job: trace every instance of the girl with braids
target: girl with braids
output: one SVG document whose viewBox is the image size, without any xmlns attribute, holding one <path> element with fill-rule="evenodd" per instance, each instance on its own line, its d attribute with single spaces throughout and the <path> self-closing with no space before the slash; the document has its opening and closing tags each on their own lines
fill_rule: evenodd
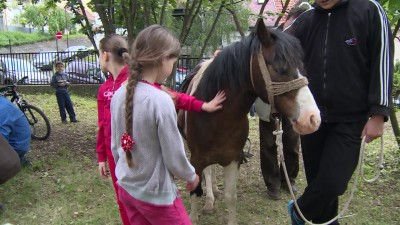
<svg viewBox="0 0 400 225">
<path fill-rule="evenodd" d="M 170 74 L 180 52 L 180 45 L 177 39 L 161 26 L 153 25 L 141 31 L 132 46 L 130 54 L 130 74 L 128 83 L 123 85 L 115 94 L 111 103 L 112 125 L 111 147 L 116 165 L 115 174 L 117 178 L 119 200 L 124 205 L 130 224 L 191 224 L 186 212 L 174 181 L 173 176 L 187 181 L 187 191 L 193 190 L 198 185 L 198 177 L 195 173 L 193 168 L 188 161 L 183 148 L 183 142 L 177 128 L 176 113 L 174 106 L 174 101 L 177 108 L 188 110 L 213 112 L 222 108 L 221 104 L 225 99 L 225 94 L 220 91 L 212 101 L 207 103 L 197 100 L 190 96 L 170 91 L 166 92 L 162 91 L 160 83 L 164 81 Z"/>
<path fill-rule="evenodd" d="M 124 204 L 130 224 L 144 225 L 149 224 L 192 224 L 186 212 L 173 176 L 187 181 L 187 190 L 192 191 L 198 184 L 199 179 L 193 167 L 189 162 L 185 154 L 183 142 L 177 127 L 176 113 L 173 101 L 169 95 L 153 84 L 166 80 L 171 71 L 180 51 L 180 43 L 170 32 L 158 25 L 153 25 L 146 28 L 139 33 L 130 50 L 130 76 L 127 84 L 122 86 L 114 95 L 111 105 L 112 120 L 111 124 L 112 128 L 111 147 L 116 164 L 116 174 L 120 201 Z"/>
<path fill-rule="evenodd" d="M 128 225 L 130 224 L 126 213 L 122 203 L 118 199 L 118 187 L 116 183 L 117 179 L 115 175 L 115 162 L 111 152 L 111 120 L 110 105 L 112 97 L 115 92 L 128 77 L 129 69 L 125 62 L 125 58 L 130 57 L 127 52 L 128 44 L 125 38 L 117 34 L 113 34 L 101 39 L 99 47 L 99 61 L 102 71 L 109 74 L 107 81 L 100 86 L 97 97 L 98 113 L 98 128 L 99 126 L 96 148 L 98 159 L 98 168 L 101 176 L 107 178 L 108 176 L 106 165 L 106 162 L 108 162 L 110 173 L 114 187 L 116 191 L 120 214 L 123 224 L 124 225 Z"/>
</svg>

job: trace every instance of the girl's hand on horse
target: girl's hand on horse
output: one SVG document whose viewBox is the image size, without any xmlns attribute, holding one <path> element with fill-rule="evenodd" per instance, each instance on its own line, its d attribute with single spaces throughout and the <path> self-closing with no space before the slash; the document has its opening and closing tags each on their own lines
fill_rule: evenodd
<svg viewBox="0 0 400 225">
<path fill-rule="evenodd" d="M 108 175 L 106 166 L 106 162 L 99 162 L 99 166 L 98 167 L 100 173 L 100 177 L 101 176 L 104 178 L 108 178 Z"/>
<path fill-rule="evenodd" d="M 226 100 L 226 96 L 224 91 L 219 91 L 215 97 L 214 98 L 214 99 L 209 102 L 205 102 L 201 107 L 203 111 L 208 112 L 214 112 L 223 108 L 222 103 Z"/>
<path fill-rule="evenodd" d="M 198 186 L 199 180 L 199 176 L 196 174 L 195 180 L 193 182 L 189 182 L 188 180 L 186 187 L 186 191 L 189 192 L 194 191 L 197 186 Z"/>
</svg>

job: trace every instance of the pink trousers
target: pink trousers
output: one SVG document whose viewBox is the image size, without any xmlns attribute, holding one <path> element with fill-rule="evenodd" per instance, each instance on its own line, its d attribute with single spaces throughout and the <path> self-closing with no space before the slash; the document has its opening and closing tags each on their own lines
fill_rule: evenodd
<svg viewBox="0 0 400 225">
<path fill-rule="evenodd" d="M 120 201 L 118 195 L 119 194 L 118 191 L 119 186 L 117 183 L 117 179 L 115 173 L 115 169 L 116 167 L 114 159 L 112 155 L 108 155 L 107 153 L 108 161 L 108 163 L 113 185 L 116 193 L 118 206 L 119 207 L 120 215 L 122 222 L 123 225 L 130 225 L 127 215 L 122 203 Z"/>
<path fill-rule="evenodd" d="M 129 221 L 131 225 L 190 225 L 192 224 L 185 209 L 184 205 L 180 197 L 176 198 L 172 205 L 157 205 L 150 203 L 144 202 L 134 198 L 124 189 L 120 185 L 118 189 L 120 200 L 124 205 Z"/>
</svg>

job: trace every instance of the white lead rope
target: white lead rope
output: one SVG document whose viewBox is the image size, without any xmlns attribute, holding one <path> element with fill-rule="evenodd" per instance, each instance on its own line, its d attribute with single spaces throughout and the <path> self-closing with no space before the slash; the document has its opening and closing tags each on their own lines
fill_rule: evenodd
<svg viewBox="0 0 400 225">
<path fill-rule="evenodd" d="M 359 168 L 356 172 L 356 174 L 353 187 L 350 194 L 349 198 L 345 205 L 338 215 L 332 219 L 324 223 L 320 224 L 315 224 L 305 218 L 300 209 L 297 203 L 297 199 L 294 194 L 291 186 L 286 167 L 284 157 L 282 139 L 283 130 L 282 130 L 280 121 L 278 121 L 277 130 L 273 131 L 273 133 L 276 137 L 276 143 L 279 159 L 283 167 L 284 172 L 286 181 L 289 188 L 290 193 L 294 201 L 294 204 L 302 220 L 309 224 L 314 225 L 327 225 L 335 221 L 340 218 L 343 218 L 344 214 L 347 210 L 355 192 L 359 177 L 361 172 L 363 180 L 370 183 L 376 181 L 379 177 L 383 168 L 383 137 L 381 137 L 380 159 L 379 160 L 379 170 L 376 176 L 369 180 L 365 178 L 364 174 L 364 170 L 363 166 L 365 150 L 365 136 L 363 137 L 360 149 L 359 158 L 358 164 Z"/>
</svg>

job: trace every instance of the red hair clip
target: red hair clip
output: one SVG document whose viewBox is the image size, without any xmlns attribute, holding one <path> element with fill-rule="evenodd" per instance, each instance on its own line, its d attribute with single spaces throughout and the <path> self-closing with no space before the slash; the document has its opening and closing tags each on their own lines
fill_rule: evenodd
<svg viewBox="0 0 400 225">
<path fill-rule="evenodd" d="M 131 136 L 126 133 L 125 132 L 122 136 L 121 141 L 121 146 L 125 152 L 129 151 L 133 148 L 132 147 L 135 143 Z"/>
</svg>

